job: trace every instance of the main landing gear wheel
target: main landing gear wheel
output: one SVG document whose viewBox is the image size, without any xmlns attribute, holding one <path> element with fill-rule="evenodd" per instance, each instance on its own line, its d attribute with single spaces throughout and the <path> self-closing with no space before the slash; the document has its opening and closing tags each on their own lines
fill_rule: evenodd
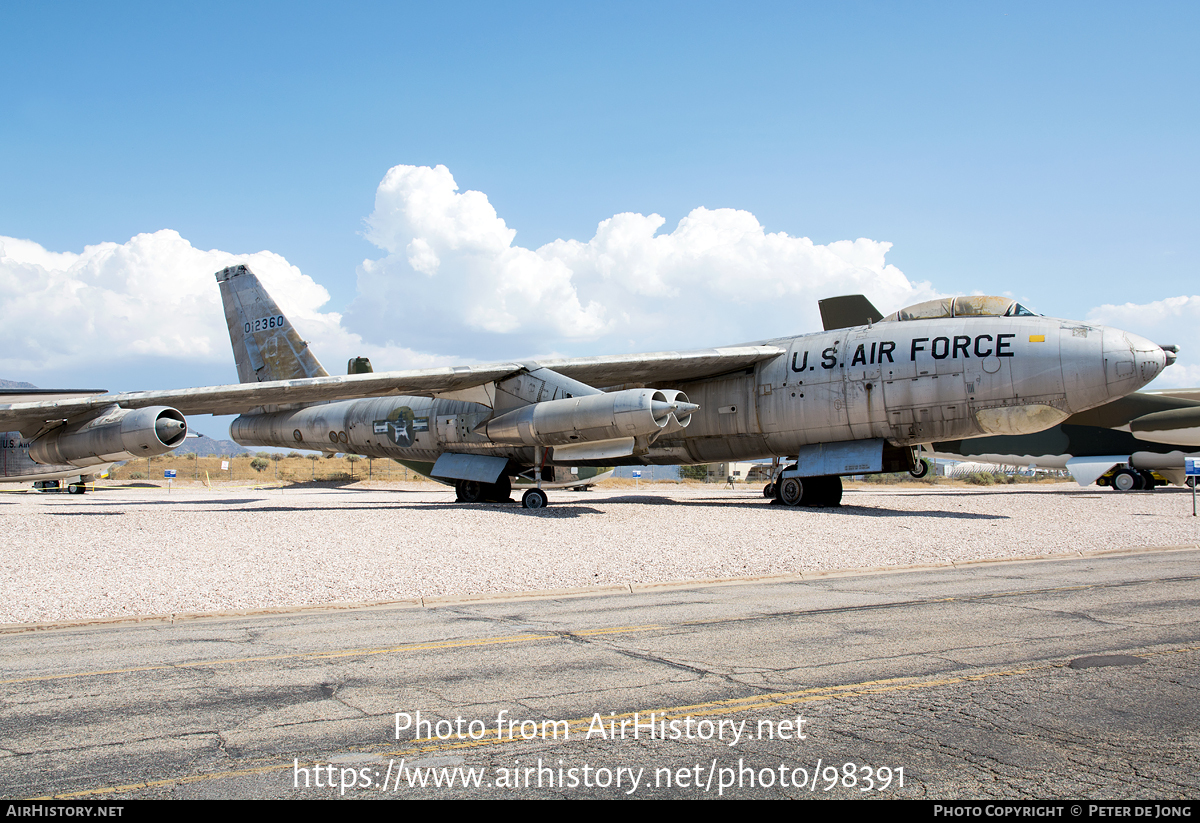
<svg viewBox="0 0 1200 823">
<path fill-rule="evenodd" d="M 507 476 L 503 476 L 495 484 L 481 483 L 476 481 L 462 480 L 457 481 L 455 485 L 457 502 L 475 503 L 482 502 L 509 502 L 511 491 L 511 482 Z"/>
<path fill-rule="evenodd" d="M 778 485 L 778 499 L 786 505 L 793 506 L 800 505 L 804 497 L 805 491 L 804 484 L 797 478 L 784 478 Z"/>
<path fill-rule="evenodd" d="M 69 494 L 83 495 L 86 491 L 86 486 L 81 483 L 75 483 L 68 485 L 67 490 Z"/>
<path fill-rule="evenodd" d="M 1141 490 L 1144 486 L 1144 478 L 1138 473 L 1129 469 L 1121 469 L 1115 473 L 1111 481 L 1111 485 L 1114 490 L 1121 491 Z"/>
<path fill-rule="evenodd" d="M 456 484 L 457 502 L 475 503 L 480 502 L 484 499 L 484 485 L 476 481 L 460 480 Z"/>
<path fill-rule="evenodd" d="M 527 509 L 540 509 L 548 506 L 548 499 L 546 493 L 539 489 L 529 489 L 522 495 L 522 506 Z"/>
<path fill-rule="evenodd" d="M 766 498 L 773 498 L 775 495 L 775 483 L 768 483 L 763 490 L 763 496 Z"/>
<path fill-rule="evenodd" d="M 837 476 L 821 476 L 805 478 L 783 478 L 776 486 L 776 497 L 781 503 L 791 506 L 822 507 L 835 507 L 840 506 L 843 490 L 841 478 Z"/>
<path fill-rule="evenodd" d="M 909 472 L 912 477 L 919 479 L 924 477 L 928 474 L 930 467 L 928 462 L 923 459 L 920 459 Z"/>
<path fill-rule="evenodd" d="M 510 501 L 511 487 L 511 480 L 506 476 L 501 476 L 495 484 L 486 484 L 484 489 L 485 499 L 494 502 L 501 503 Z"/>
<path fill-rule="evenodd" d="M 841 478 L 837 476 L 826 476 L 814 479 L 819 481 L 816 489 L 812 490 L 813 480 L 809 481 L 810 492 L 809 496 L 816 499 L 805 500 L 805 504 L 821 507 L 836 507 L 840 506 L 843 490 Z"/>
</svg>

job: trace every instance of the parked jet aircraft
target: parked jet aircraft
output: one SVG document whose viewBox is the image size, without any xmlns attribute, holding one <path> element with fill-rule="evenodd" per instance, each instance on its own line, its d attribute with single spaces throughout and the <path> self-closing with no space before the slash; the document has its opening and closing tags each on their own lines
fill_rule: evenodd
<svg viewBox="0 0 1200 823">
<path fill-rule="evenodd" d="M 1160 483 L 1153 475 L 1157 474 L 1176 484 L 1184 483 L 1184 457 L 1200 457 L 1200 389 L 1182 389 L 1134 393 L 1093 409 L 1073 415 L 1061 423 L 1036 434 L 986 437 L 935 443 L 930 446 L 934 456 L 1012 465 L 1067 469 L 1082 487 L 1096 482 L 1119 491 L 1149 489 Z"/>
<path fill-rule="evenodd" d="M 329 377 L 285 316 L 245 265 L 217 273 L 241 384 L 0 405 L 0 428 L 20 429 L 36 462 L 82 466 L 169 451 L 170 442 L 154 442 L 158 420 L 182 420 L 184 414 L 242 414 L 231 426 L 231 437 L 242 445 L 348 451 L 421 465 L 434 478 L 455 482 L 460 500 L 506 499 L 514 478 L 537 485 L 524 493 L 523 506 L 536 509 L 548 503 L 542 480 L 554 465 L 674 465 L 787 456 L 790 464 L 773 483 L 778 501 L 790 505 L 832 505 L 841 500 L 841 475 L 905 470 L 915 466 L 914 446 L 940 440 L 1038 431 L 1146 385 L 1172 358 L 1159 345 L 1116 329 L 1043 317 L 1004 297 L 967 297 L 930 301 L 863 325 L 727 348 L 364 374 Z"/>
</svg>

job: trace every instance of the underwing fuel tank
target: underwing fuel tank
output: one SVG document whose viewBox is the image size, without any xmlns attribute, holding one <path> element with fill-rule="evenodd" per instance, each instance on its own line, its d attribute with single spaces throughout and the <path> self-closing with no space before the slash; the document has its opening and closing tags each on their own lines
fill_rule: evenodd
<svg viewBox="0 0 1200 823">
<path fill-rule="evenodd" d="M 62 464 L 84 467 L 163 454 L 183 444 L 187 434 L 187 425 L 184 416 L 173 408 L 162 406 L 131 410 L 113 406 L 94 417 L 57 428 L 37 438 L 29 446 L 30 457 L 40 464 Z"/>
</svg>

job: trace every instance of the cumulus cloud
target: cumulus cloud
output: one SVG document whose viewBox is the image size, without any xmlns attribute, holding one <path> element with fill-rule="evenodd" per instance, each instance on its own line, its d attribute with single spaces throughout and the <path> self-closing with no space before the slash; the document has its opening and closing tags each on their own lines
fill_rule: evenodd
<svg viewBox="0 0 1200 823">
<path fill-rule="evenodd" d="M 227 331 L 213 272 L 243 262 L 257 273 L 330 371 L 338 372 L 348 356 L 369 355 L 378 368 L 396 369 L 554 354 L 598 354 L 730 344 L 820 329 L 817 299 L 835 294 L 863 292 L 885 311 L 935 296 L 928 283 L 913 283 L 885 259 L 891 244 L 862 238 L 817 245 L 807 238 L 768 232 L 749 211 L 696 208 L 668 231 L 661 215 L 617 214 L 600 222 L 591 240 L 560 239 L 536 249 L 524 248 L 481 191 L 460 191 L 448 168 L 396 166 L 381 181 L 365 235 L 384 253 L 359 269 L 359 295 L 345 316 L 324 309 L 330 294 L 280 255 L 265 250 L 252 255 L 197 249 L 175 231 L 165 230 L 87 247 L 78 253 L 48 250 L 33 240 L 0 237 L 0 345 L 5 354 L 4 377 L 41 383 L 95 381 L 123 388 L 163 388 L 197 383 L 196 374 L 234 375 Z"/>
<path fill-rule="evenodd" d="M 360 338 L 342 328 L 340 315 L 318 311 L 329 299 L 329 293 L 279 255 L 267 251 L 245 255 L 197 249 L 173 230 L 139 235 L 122 244 L 108 242 L 86 247 L 81 254 L 52 252 L 32 241 L 0 236 L 0 350 L 4 350 L 6 374 L 26 374 L 36 382 L 38 374 L 62 369 L 77 374 L 131 360 L 167 358 L 185 364 L 232 363 L 228 334 L 214 273 L 229 265 L 244 263 L 254 271 L 332 371 L 350 355 L 366 354 L 412 365 L 424 365 L 429 358 L 401 350 L 366 346 Z"/>
<path fill-rule="evenodd" d="M 1165 370 L 1148 388 L 1195 387 L 1200 386 L 1200 361 L 1193 341 L 1200 326 L 1200 295 L 1172 297 L 1143 304 L 1128 303 L 1121 305 L 1106 304 L 1092 310 L 1087 317 L 1089 321 L 1122 329 L 1141 335 L 1159 344 L 1177 344 L 1181 349 L 1177 362 Z"/>
<path fill-rule="evenodd" d="M 863 238 L 818 245 L 807 238 L 767 232 L 752 213 L 740 210 L 696 208 L 665 234 L 663 216 L 622 213 L 601 221 L 591 240 L 557 240 L 534 250 L 514 245 L 515 235 L 480 191 L 461 192 L 447 167 L 396 166 L 388 172 L 377 191 L 374 211 L 367 220 L 367 238 L 387 254 L 359 268 L 359 296 L 347 313 L 349 325 L 369 339 L 392 341 L 459 355 L 510 357 L 551 349 L 574 354 L 683 348 L 727 344 L 820 329 L 818 298 L 861 291 L 886 312 L 937 295 L 928 283 L 913 283 L 884 259 L 892 244 Z"/>
</svg>

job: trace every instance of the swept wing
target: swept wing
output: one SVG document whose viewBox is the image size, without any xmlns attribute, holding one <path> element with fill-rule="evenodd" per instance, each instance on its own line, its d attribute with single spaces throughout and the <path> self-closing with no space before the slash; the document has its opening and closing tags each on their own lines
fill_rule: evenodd
<svg viewBox="0 0 1200 823">
<path fill-rule="evenodd" d="M 188 389 L 104 394 L 36 401 L 0 403 L 0 431 L 14 430 L 32 434 L 43 427 L 83 416 L 115 405 L 129 409 L 170 406 L 184 414 L 241 414 L 263 407 L 396 395 L 429 396 L 467 390 L 509 377 L 527 368 L 546 367 L 595 387 L 629 383 L 671 383 L 699 379 L 745 368 L 784 353 L 783 349 L 768 344 L 692 351 L 551 360 L 523 364 L 512 362 L 492 364 L 236 384 Z"/>
</svg>

